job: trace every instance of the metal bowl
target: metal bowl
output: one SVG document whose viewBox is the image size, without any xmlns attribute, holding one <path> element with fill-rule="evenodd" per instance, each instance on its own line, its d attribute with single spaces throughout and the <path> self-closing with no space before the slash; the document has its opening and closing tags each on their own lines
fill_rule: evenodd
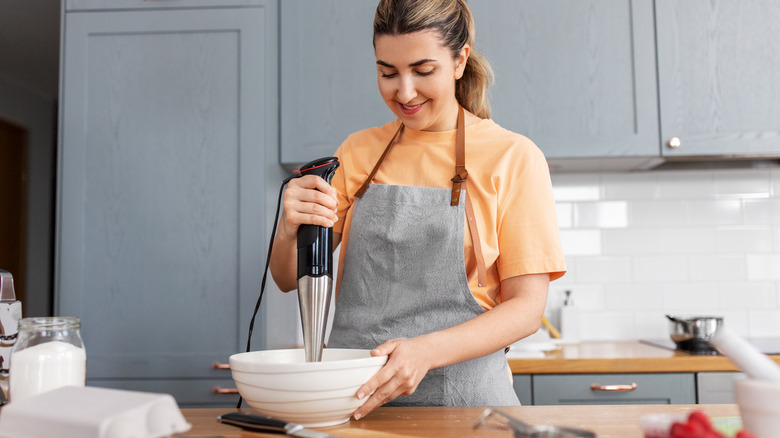
<svg viewBox="0 0 780 438">
<path fill-rule="evenodd" d="M 714 353 L 715 351 L 709 343 L 709 339 L 723 323 L 723 318 L 715 316 L 705 316 L 677 317 L 666 315 L 670 322 L 670 336 L 677 346 L 677 348 L 686 351 L 697 351 Z"/>
</svg>

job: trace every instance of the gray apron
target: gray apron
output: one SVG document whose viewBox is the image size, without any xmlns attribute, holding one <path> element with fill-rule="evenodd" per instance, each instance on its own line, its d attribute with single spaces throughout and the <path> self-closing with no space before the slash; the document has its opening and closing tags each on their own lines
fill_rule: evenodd
<svg viewBox="0 0 780 438">
<path fill-rule="evenodd" d="M 353 204 L 352 222 L 343 271 L 328 347 L 372 349 L 391 339 L 403 337 L 408 338 L 445 329 L 472 319 L 484 312 L 473 296 L 468 285 L 464 259 L 465 205 L 465 191 L 458 190 L 457 206 L 450 205 L 452 197 L 449 189 L 371 184 Z M 413 394 L 396 398 L 388 406 L 508 406 L 520 404 L 510 381 L 506 357 L 502 349 L 486 356 L 439 368 L 429 370 Z M 459 119 L 459 129 L 464 124 Z"/>
</svg>

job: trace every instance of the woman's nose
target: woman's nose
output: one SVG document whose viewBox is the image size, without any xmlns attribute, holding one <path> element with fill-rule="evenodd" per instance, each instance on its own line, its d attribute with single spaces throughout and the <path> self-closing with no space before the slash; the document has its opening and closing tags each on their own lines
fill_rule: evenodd
<svg viewBox="0 0 780 438">
<path fill-rule="evenodd" d="M 404 103 L 408 103 L 412 101 L 417 95 L 416 88 L 413 79 L 409 76 L 401 77 L 397 93 L 397 98 L 399 102 Z"/>
</svg>

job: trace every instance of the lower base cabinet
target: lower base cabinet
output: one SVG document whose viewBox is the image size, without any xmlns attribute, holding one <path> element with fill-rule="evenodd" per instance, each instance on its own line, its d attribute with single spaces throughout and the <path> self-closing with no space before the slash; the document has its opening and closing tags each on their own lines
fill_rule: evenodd
<svg viewBox="0 0 780 438">
<path fill-rule="evenodd" d="M 234 393 L 230 390 L 235 389 L 235 384 L 231 377 L 221 379 L 91 379 L 86 382 L 88 386 L 166 394 L 172 395 L 180 408 L 233 408 L 238 404 L 239 396 L 237 392 Z"/>
<path fill-rule="evenodd" d="M 697 399 L 699 404 L 729 404 L 736 403 L 734 380 L 745 377 L 745 373 L 735 372 L 701 372 L 696 374 L 697 392 Z"/>
<path fill-rule="evenodd" d="M 514 385 L 522 404 L 531 405 L 596 405 L 619 404 L 693 404 L 697 403 L 696 382 L 694 373 L 656 373 L 624 374 L 561 374 L 539 375 L 514 375 Z M 530 389 L 530 404 L 527 393 Z"/>
</svg>

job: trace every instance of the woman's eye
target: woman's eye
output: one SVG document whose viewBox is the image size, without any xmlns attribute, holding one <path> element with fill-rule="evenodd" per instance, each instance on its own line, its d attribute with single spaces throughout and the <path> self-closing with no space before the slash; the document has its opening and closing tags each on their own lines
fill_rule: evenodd
<svg viewBox="0 0 780 438">
<path fill-rule="evenodd" d="M 423 71 L 418 71 L 417 74 L 421 76 L 427 76 L 433 74 L 435 70 L 433 69 L 429 70 Z"/>
<path fill-rule="evenodd" d="M 381 73 L 382 77 L 385 78 L 392 78 L 396 76 L 396 73 Z"/>
</svg>

